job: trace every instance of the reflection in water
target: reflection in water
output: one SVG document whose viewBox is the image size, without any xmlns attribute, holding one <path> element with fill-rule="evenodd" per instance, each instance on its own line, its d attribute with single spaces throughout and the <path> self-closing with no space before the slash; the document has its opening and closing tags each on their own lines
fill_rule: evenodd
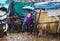
<svg viewBox="0 0 60 41">
<path fill-rule="evenodd" d="M 7 37 L 0 38 L 0 41 L 60 41 L 60 38 L 58 37 L 45 37 L 47 36 L 39 37 L 35 36 L 25 33 L 24 34 L 18 33 L 10 33 L 10 35 L 9 33 Z"/>
</svg>

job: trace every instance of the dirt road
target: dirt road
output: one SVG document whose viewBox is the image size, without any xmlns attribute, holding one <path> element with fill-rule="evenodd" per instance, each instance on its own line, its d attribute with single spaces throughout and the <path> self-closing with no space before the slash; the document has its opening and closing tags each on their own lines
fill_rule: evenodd
<svg viewBox="0 0 60 41">
<path fill-rule="evenodd" d="M 23 33 L 11 33 L 6 36 L 2 38 L 0 38 L 0 41 L 60 41 L 60 37 L 39 37 L 31 35 L 27 33 L 21 34 Z"/>
</svg>

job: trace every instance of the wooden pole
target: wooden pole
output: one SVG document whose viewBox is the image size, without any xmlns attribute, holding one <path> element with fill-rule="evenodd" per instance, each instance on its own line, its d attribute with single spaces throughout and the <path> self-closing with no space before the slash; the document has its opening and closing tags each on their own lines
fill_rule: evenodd
<svg viewBox="0 0 60 41">
<path fill-rule="evenodd" d="M 38 18 L 36 18 L 37 12 L 35 13 L 34 22 L 35 20 L 34 25 L 34 33 L 37 34 L 38 34 L 38 25 L 41 12 L 41 10 L 39 10 L 39 14 Z"/>
<path fill-rule="evenodd" d="M 58 16 L 59 18 L 58 29 L 58 31 L 56 32 L 60 33 L 60 16 Z"/>
</svg>

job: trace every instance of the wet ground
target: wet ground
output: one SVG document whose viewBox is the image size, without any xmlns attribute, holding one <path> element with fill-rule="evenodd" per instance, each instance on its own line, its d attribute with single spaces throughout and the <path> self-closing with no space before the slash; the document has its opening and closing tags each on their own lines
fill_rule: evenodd
<svg viewBox="0 0 60 41">
<path fill-rule="evenodd" d="M 3 38 L 0 38 L 0 41 L 60 41 L 60 37 L 47 37 L 45 36 L 41 37 L 43 36 L 39 37 L 26 33 L 21 34 L 23 33 L 8 33 L 6 37 L 5 35 Z"/>
</svg>

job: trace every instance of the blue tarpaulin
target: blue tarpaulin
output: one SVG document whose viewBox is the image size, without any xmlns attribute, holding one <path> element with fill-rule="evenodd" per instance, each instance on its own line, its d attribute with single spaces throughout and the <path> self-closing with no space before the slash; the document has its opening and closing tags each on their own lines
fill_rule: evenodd
<svg viewBox="0 0 60 41">
<path fill-rule="evenodd" d="M 0 0 L 0 4 L 5 4 L 7 0 Z"/>
<path fill-rule="evenodd" d="M 35 8 L 60 8 L 60 3 L 56 3 L 52 2 L 53 3 L 46 3 L 42 4 L 36 3 L 34 5 Z"/>
</svg>

